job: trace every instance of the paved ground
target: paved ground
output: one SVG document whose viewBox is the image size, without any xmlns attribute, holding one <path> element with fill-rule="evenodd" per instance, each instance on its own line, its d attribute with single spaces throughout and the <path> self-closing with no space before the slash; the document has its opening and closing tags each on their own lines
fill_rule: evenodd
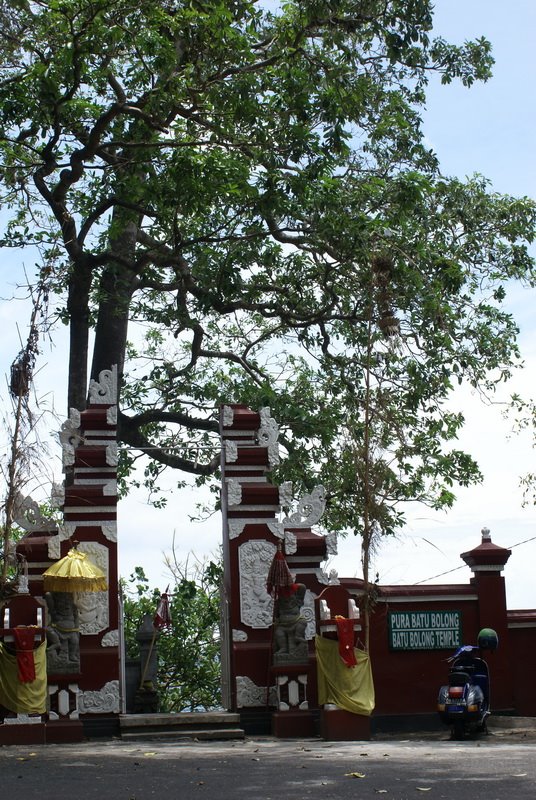
<svg viewBox="0 0 536 800">
<path fill-rule="evenodd" d="M 353 800 L 384 795 L 387 800 L 407 800 L 422 797 L 462 800 L 534 800 L 536 793 L 536 733 L 532 731 L 502 729 L 479 740 L 451 742 L 447 733 L 380 738 L 370 742 L 327 742 L 319 740 L 275 740 L 271 738 L 251 738 L 236 742 L 196 742 L 131 744 L 119 741 L 91 742 L 73 745 L 51 745 L 35 747 L 10 746 L 0 748 L 0 783 L 3 800 L 14 800 L 15 795 L 26 800 L 69 798 L 85 800 L 150 800 L 157 797 L 172 800 L 209 799 L 216 800 L 271 800 L 317 798 L 324 800 Z"/>
</svg>

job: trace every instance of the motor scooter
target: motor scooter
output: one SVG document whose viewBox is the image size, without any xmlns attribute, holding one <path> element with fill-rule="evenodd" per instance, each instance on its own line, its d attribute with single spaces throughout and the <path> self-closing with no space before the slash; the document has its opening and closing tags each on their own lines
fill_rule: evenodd
<svg viewBox="0 0 536 800">
<path fill-rule="evenodd" d="M 494 650 L 498 642 L 496 633 L 490 629 L 483 629 L 478 636 L 478 645 L 463 645 L 448 660 L 451 665 L 449 670 L 448 683 L 440 688 L 438 699 L 438 711 L 442 722 L 451 727 L 453 739 L 462 740 L 468 735 L 475 735 L 479 733 L 487 733 L 487 719 L 491 712 L 490 703 L 490 680 L 488 664 L 479 654 L 482 649 Z"/>
</svg>

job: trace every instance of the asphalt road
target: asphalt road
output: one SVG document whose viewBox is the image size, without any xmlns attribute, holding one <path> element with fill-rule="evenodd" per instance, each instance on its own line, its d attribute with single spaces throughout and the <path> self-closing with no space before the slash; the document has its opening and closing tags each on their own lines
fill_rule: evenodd
<svg viewBox="0 0 536 800">
<path fill-rule="evenodd" d="M 73 745 L 51 745 L 35 747 L 7 746 L 0 748 L 0 783 L 3 800 L 14 800 L 15 796 L 29 800 L 76 799 L 85 800 L 150 800 L 157 797 L 163 800 L 272 800 L 316 798 L 323 800 L 358 800 L 383 796 L 388 800 L 415 800 L 419 798 L 461 800 L 533 800 L 536 794 L 536 736 L 502 731 L 476 741 L 452 742 L 446 734 L 346 743 L 304 740 L 247 739 L 242 742 L 149 742 L 135 745 L 121 741 L 91 742 Z"/>
</svg>

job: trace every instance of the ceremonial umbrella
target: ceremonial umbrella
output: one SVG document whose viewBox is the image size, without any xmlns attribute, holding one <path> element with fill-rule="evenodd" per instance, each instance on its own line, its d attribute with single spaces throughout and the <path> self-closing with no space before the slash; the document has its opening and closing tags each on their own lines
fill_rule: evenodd
<svg viewBox="0 0 536 800">
<path fill-rule="evenodd" d="M 107 584 L 106 577 L 103 571 L 89 560 L 86 553 L 82 552 L 75 546 L 65 556 L 50 567 L 43 574 L 44 592 L 98 592 L 107 590 Z"/>
</svg>

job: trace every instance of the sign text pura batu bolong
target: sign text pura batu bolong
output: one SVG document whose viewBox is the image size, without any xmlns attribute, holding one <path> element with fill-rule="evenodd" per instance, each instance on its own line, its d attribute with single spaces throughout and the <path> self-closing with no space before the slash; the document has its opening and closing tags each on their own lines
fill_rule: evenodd
<svg viewBox="0 0 536 800">
<path fill-rule="evenodd" d="M 391 650 L 424 650 L 451 649 L 459 647 L 462 642 L 462 616 L 460 611 L 402 611 L 389 613 L 389 646 Z"/>
</svg>

